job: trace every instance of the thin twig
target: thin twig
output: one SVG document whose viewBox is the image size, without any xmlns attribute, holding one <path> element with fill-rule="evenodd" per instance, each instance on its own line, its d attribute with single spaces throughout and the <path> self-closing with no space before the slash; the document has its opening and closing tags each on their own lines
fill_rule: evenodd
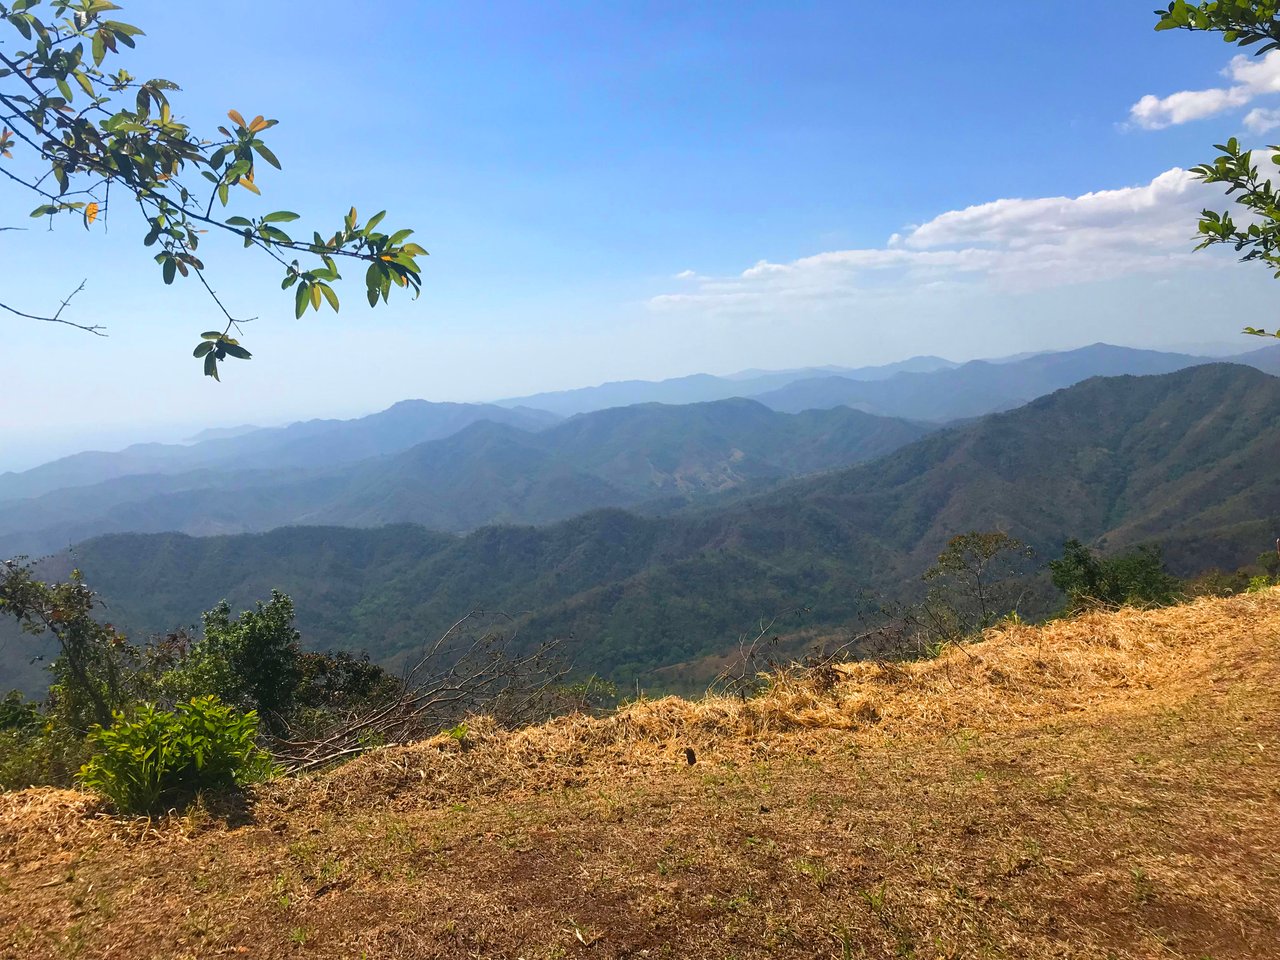
<svg viewBox="0 0 1280 960">
<path fill-rule="evenodd" d="M 19 310 L 0 301 L 0 309 L 21 317 L 38 321 L 63 324 L 102 337 L 108 336 L 104 331 L 105 327 L 101 325 L 86 325 L 65 319 L 61 315 L 68 306 L 73 298 L 84 289 L 87 281 L 82 280 L 78 287 L 62 301 L 57 311 L 52 317 L 48 317 L 30 314 Z"/>
</svg>

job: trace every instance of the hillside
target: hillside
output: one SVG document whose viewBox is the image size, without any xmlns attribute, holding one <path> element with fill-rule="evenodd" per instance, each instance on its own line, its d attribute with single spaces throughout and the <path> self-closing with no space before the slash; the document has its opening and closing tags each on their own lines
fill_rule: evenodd
<svg viewBox="0 0 1280 960">
<path fill-rule="evenodd" d="M 1279 527 L 1280 381 L 1249 368 L 1216 363 L 1157 377 L 1098 378 L 965 427 L 936 432 L 878 461 L 787 484 L 767 494 L 711 509 L 654 518 L 603 510 L 542 528 L 493 526 L 459 539 L 404 525 L 379 529 L 295 528 L 249 536 L 197 539 L 178 535 L 102 537 L 78 545 L 75 561 L 110 602 L 114 619 L 137 632 L 188 623 L 223 597 L 243 606 L 279 587 L 295 597 L 304 634 L 315 646 L 361 646 L 388 663 L 475 607 L 511 613 L 528 643 L 565 636 L 580 665 L 626 682 L 727 649 L 762 619 L 804 606 L 804 616 L 786 616 L 775 629 L 844 628 L 865 611 L 867 592 L 903 599 L 919 588 L 919 577 L 952 535 L 972 529 L 1004 529 L 1051 558 L 1072 535 L 1113 548 L 1153 540 L 1178 542 L 1174 571 L 1186 575 L 1216 564 L 1234 568 L 1269 548 Z"/>
<path fill-rule="evenodd" d="M 450 435 L 394 454 L 305 469 L 209 469 L 186 473 L 131 476 L 0 504 L 0 555 L 44 555 L 101 533 L 178 531 L 198 535 L 250 532 L 297 524 L 364 526 L 412 521 L 437 530 L 463 532 L 494 523 L 549 523 L 603 507 L 632 507 L 658 500 L 669 507 L 722 490 L 764 484 L 873 459 L 921 437 L 933 428 L 900 420 L 881 418 L 846 408 L 787 416 L 746 399 L 677 406 L 646 404 L 588 414 L 536 432 L 489 420 L 473 421 Z"/>
<path fill-rule="evenodd" d="M 1012 627 L 933 661 L 901 665 L 852 664 L 785 680 L 757 700 L 641 701 L 604 718 L 571 717 L 509 733 L 475 720 L 461 742 L 449 736 L 371 754 L 326 775 L 263 786 L 226 821 L 209 813 L 151 821 L 111 820 L 92 796 L 42 788 L 0 797 L 0 935 L 15 956 L 210 957 L 221 955 L 408 958 L 497 957 L 889 957 L 1257 960 L 1280 940 L 1280 911 L 1272 894 L 1279 873 L 1280 783 L 1280 590 L 1156 611 L 1097 614 L 1040 628 Z"/>
</svg>

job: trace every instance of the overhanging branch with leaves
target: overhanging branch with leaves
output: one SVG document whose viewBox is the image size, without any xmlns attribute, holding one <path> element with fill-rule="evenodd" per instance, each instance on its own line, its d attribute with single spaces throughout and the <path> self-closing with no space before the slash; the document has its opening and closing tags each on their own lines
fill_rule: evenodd
<svg viewBox="0 0 1280 960">
<path fill-rule="evenodd" d="M 199 139 L 173 113 L 169 97 L 179 86 L 165 79 L 138 80 L 122 67 L 110 74 L 104 65 L 145 34 L 138 27 L 107 17 L 120 8 L 107 0 L 13 0 L 0 6 L 0 71 L 0 179 L 39 200 L 29 216 L 50 222 L 74 216 L 86 230 L 106 220 L 112 203 L 124 199 L 139 210 L 146 225 L 143 245 L 152 248 L 165 285 L 194 275 L 217 308 L 220 328 L 206 332 L 193 352 L 208 375 L 218 379 L 219 363 L 227 358 L 250 359 L 251 353 L 232 335 L 246 319 L 236 318 L 217 296 L 205 275 L 207 266 L 197 253 L 203 236 L 211 232 L 232 234 L 283 268 L 282 289 L 293 289 L 295 314 L 341 306 L 334 284 L 341 279 L 340 262 L 362 266 L 369 306 L 386 301 L 397 286 L 417 296 L 422 285 L 419 259 L 428 253 L 411 239 L 412 230 L 380 231 L 385 210 L 361 223 L 353 206 L 333 232 L 313 231 L 308 240 L 283 229 L 301 218 L 294 211 L 271 211 L 258 216 L 223 215 L 236 188 L 261 197 L 260 163 L 280 170 L 280 161 L 261 136 L 278 122 L 259 115 L 247 120 L 238 110 L 227 111 L 229 125 L 217 126 L 218 139 Z M 0 308 L 17 317 L 61 323 L 101 335 L 102 325 L 77 323 L 62 317 L 70 298 L 50 317 L 0 301 Z"/>
</svg>

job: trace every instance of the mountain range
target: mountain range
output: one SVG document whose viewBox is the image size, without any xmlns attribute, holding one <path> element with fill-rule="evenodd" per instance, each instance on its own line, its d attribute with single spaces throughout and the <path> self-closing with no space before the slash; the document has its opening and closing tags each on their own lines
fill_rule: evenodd
<svg viewBox="0 0 1280 960">
<path fill-rule="evenodd" d="M 701 374 L 658 381 L 619 381 L 596 386 L 537 394 L 498 402 L 502 406 L 523 406 L 552 412 L 566 417 L 608 408 L 645 403 L 686 404 L 734 398 L 754 397 L 799 381 L 834 377 L 859 382 L 871 382 L 889 379 L 901 373 L 925 373 L 954 368 L 959 364 L 939 357 L 921 356 L 889 364 L 856 368 L 816 367 L 785 371 L 747 371 L 724 377 Z"/>
<path fill-rule="evenodd" d="M 785 618 L 778 631 L 845 629 L 859 613 L 866 593 L 905 598 L 919 588 L 919 575 L 953 535 L 970 529 L 1003 529 L 1051 558 L 1069 536 L 1111 549 L 1142 542 L 1168 542 L 1176 573 L 1247 562 L 1269 546 L 1280 523 L 1280 424 L 1280 380 L 1245 366 L 1213 363 L 1159 376 L 1096 378 L 975 422 L 930 433 L 877 460 L 786 483 L 766 492 L 718 503 L 713 499 L 666 515 L 642 516 L 613 508 L 538 527 L 494 526 L 461 537 L 406 524 L 369 529 L 303 526 L 250 535 L 199 538 L 178 534 L 103 536 L 76 546 L 74 561 L 106 596 L 116 622 L 144 632 L 190 622 L 223 596 L 242 606 L 278 587 L 295 596 L 304 633 L 315 646 L 362 647 L 391 664 L 471 609 L 505 610 L 528 643 L 568 636 L 581 666 L 628 682 L 674 666 L 696 672 L 700 659 L 732 648 L 739 636 L 780 612 L 804 608 L 803 618 Z"/>
<path fill-rule="evenodd" d="M 320 467 L 199 471 L 118 477 L 100 484 L 68 488 L 29 499 L 0 501 L 0 555 L 43 555 L 100 533 L 177 531 L 200 535 L 260 531 L 291 524 L 370 526 L 410 521 L 441 531 L 462 532 L 492 523 L 548 523 L 601 507 L 678 506 L 692 499 L 745 485 L 756 486 L 873 459 L 919 438 L 933 428 L 844 408 L 783 415 L 750 400 L 738 399 L 680 406 L 645 404 L 581 415 L 537 432 L 493 420 L 476 420 L 449 436 L 421 443 L 395 454 Z M 303 445 L 295 442 L 288 450 L 296 456 Z"/>
<path fill-rule="evenodd" d="M 185 445 L 142 444 L 117 453 L 83 453 L 19 474 L 0 475 L 0 554 L 44 554 L 101 533 L 175 531 L 203 535 L 258 531 L 298 524 L 374 525 L 413 521 L 442 531 L 463 532 L 494 523 L 548 523 L 607 506 L 661 513 L 727 490 L 750 491 L 810 473 L 849 466 L 917 439 L 942 420 L 977 417 L 1098 374 L 1167 372 L 1207 362 L 1203 358 L 1097 344 L 1077 350 L 957 365 L 931 356 L 832 376 L 820 369 L 770 373 L 750 371 L 733 378 L 695 377 L 657 383 L 623 383 L 486 405 L 405 401 L 375 415 L 348 421 L 309 421 L 275 429 L 234 428 Z M 764 390 L 755 397 L 673 405 L 637 404 L 577 414 L 568 419 L 524 404 L 535 401 L 564 410 L 647 395 L 678 399 L 734 390 Z M 1280 370 L 1280 346 L 1243 355 L 1252 365 Z"/>
</svg>

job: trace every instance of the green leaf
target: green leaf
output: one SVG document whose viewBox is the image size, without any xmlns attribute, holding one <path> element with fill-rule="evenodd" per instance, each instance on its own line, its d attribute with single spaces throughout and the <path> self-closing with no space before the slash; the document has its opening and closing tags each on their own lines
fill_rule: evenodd
<svg viewBox="0 0 1280 960">
<path fill-rule="evenodd" d="M 214 346 L 212 342 L 207 340 L 197 345 L 193 352 L 193 356 L 197 358 L 203 357 L 210 353 L 213 350 Z"/>
<path fill-rule="evenodd" d="M 339 300 L 334 290 L 326 284 L 319 284 L 318 286 L 321 292 L 331 307 L 335 312 L 339 312 Z"/>
<path fill-rule="evenodd" d="M 217 361 L 214 354 L 211 352 L 205 356 L 204 363 L 204 375 L 213 377 L 216 380 L 220 380 L 217 368 Z"/>
<path fill-rule="evenodd" d="M 307 306 L 310 301 L 310 295 L 309 284 L 305 281 L 299 282 L 297 291 L 295 295 L 295 312 L 296 318 L 301 318 L 305 312 Z"/>
<path fill-rule="evenodd" d="M 201 335 L 201 338 L 205 340 L 218 340 L 223 339 L 224 333 L 217 331 L 207 331 Z"/>
<path fill-rule="evenodd" d="M 281 165 L 272 151 L 259 141 L 255 140 L 252 143 L 252 148 L 265 160 L 272 166 L 277 169 L 281 169 Z"/>
<path fill-rule="evenodd" d="M 224 340 L 224 348 L 227 355 L 244 360 L 248 360 L 252 358 L 251 353 L 241 346 Z"/>
<path fill-rule="evenodd" d="M 162 269 L 163 282 L 167 285 L 173 284 L 177 268 L 177 262 L 173 257 L 168 257 L 164 262 Z"/>
<path fill-rule="evenodd" d="M 299 215 L 289 211 L 277 211 L 268 214 L 263 218 L 263 222 L 268 223 L 280 223 L 291 222 L 299 219 Z"/>
</svg>

